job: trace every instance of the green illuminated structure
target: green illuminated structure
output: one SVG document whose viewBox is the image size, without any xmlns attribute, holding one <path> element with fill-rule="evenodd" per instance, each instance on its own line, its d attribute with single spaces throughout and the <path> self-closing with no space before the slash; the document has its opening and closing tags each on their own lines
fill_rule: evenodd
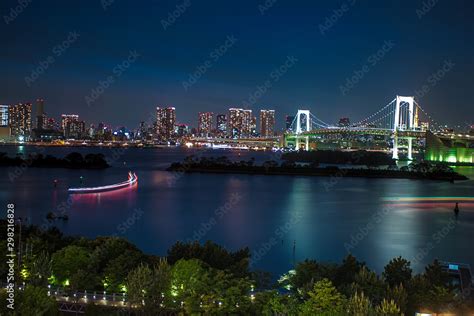
<svg viewBox="0 0 474 316">
<path fill-rule="evenodd" d="M 474 164 L 474 137 L 467 135 L 447 135 L 437 136 L 430 132 L 428 132 L 426 136 L 426 145 L 425 160 L 440 162 L 456 163 L 463 164 Z"/>
</svg>

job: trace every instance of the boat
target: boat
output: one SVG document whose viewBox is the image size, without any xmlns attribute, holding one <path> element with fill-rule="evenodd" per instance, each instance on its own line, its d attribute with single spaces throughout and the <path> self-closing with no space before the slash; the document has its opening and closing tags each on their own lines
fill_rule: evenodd
<svg viewBox="0 0 474 316">
<path fill-rule="evenodd" d="M 136 184 L 138 180 L 138 178 L 136 174 L 130 171 L 128 174 L 128 179 L 125 181 L 118 183 L 109 185 L 94 187 L 85 187 L 73 188 L 69 188 L 68 191 L 71 194 L 76 194 L 95 193 L 112 191 L 125 188 L 130 187 Z"/>
</svg>

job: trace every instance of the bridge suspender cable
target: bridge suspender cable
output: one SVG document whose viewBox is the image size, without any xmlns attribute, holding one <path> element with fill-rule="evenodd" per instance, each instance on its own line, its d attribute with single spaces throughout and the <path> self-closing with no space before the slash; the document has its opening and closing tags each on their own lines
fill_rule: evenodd
<svg viewBox="0 0 474 316">
<path fill-rule="evenodd" d="M 396 102 L 396 98 L 389 103 L 385 106 L 383 107 L 379 110 L 366 118 L 356 123 L 356 125 L 361 125 L 359 124 L 370 122 L 368 121 L 375 117 L 381 113 L 391 105 L 395 102 Z"/>
</svg>

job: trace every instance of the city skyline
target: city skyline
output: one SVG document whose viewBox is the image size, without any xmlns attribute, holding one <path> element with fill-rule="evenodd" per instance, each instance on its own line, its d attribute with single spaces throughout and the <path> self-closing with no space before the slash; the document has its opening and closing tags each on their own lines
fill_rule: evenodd
<svg viewBox="0 0 474 316">
<path fill-rule="evenodd" d="M 72 4 L 40 5 L 32 3 L 0 30 L 8 45 L 0 54 L 3 69 L 1 99 L 3 104 L 15 104 L 19 98 L 33 100 L 40 96 L 48 102 L 51 113 L 79 113 L 87 121 L 108 116 L 112 125 L 132 126 L 147 116 L 151 104 L 171 104 L 179 110 L 180 121 L 194 124 L 196 111 L 218 112 L 223 106 L 249 108 L 256 112 L 262 107 L 275 109 L 281 116 L 277 120 L 277 128 L 282 128 L 282 117 L 295 108 L 308 108 L 326 121 L 337 122 L 340 117 L 350 117 L 357 121 L 395 94 L 419 96 L 420 103 L 429 105 L 438 120 L 445 120 L 447 124 L 472 124 L 470 117 L 473 99 L 468 92 L 473 80 L 468 74 L 474 71 L 472 42 L 467 40 L 472 32 L 472 3 L 467 1 L 439 2 L 425 10 L 423 2 L 402 1 L 396 4 L 372 7 L 368 4 L 347 2 L 340 4 L 328 1 L 309 4 L 302 1 L 300 6 L 279 2 L 268 8 L 248 0 L 235 5 L 212 4 L 192 5 L 168 26 L 166 21 L 180 3 L 171 1 L 146 4 L 138 7 L 130 2 L 113 3 L 105 9 L 99 4 L 83 3 L 78 9 Z M 7 0 L 0 5 L 6 17 L 17 2 Z M 124 33 L 130 34 L 131 40 L 123 45 L 114 40 Z M 34 53 L 26 48 L 39 36 L 45 39 L 35 44 Z M 89 16 L 87 21 L 74 15 L 79 9 Z M 203 35 L 196 38 L 190 34 L 191 29 Z M 26 21 L 36 21 L 33 32 Z M 49 17 L 38 22 L 34 17 L 39 15 Z M 214 29 L 215 20 L 219 20 L 219 30 Z M 135 109 L 130 115 L 122 116 L 131 108 Z M 282 15 L 286 17 L 284 25 L 280 25 Z M 123 16 L 130 22 L 122 26 Z M 57 24 L 63 25 L 61 29 L 54 29 Z M 17 40 L 12 34 L 22 34 Z M 342 4 L 349 7 L 341 12 Z"/>
</svg>

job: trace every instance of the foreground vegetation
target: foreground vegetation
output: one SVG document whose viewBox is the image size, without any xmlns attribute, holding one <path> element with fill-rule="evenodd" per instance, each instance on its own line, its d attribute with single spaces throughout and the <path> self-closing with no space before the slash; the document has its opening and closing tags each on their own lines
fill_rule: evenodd
<svg viewBox="0 0 474 316">
<path fill-rule="evenodd" d="M 122 310 L 92 305 L 87 306 L 87 315 L 114 315 L 118 313 L 140 315 L 177 314 L 290 315 L 411 315 L 422 309 L 436 312 L 453 311 L 461 315 L 474 306 L 472 297 L 463 296 L 448 284 L 448 276 L 437 261 L 429 265 L 422 274 L 414 275 L 409 262 L 402 258 L 395 258 L 388 263 L 382 274 L 378 275 L 350 254 L 339 264 L 318 262 L 314 260 L 306 260 L 297 264 L 295 269 L 284 275 L 273 285 L 270 274 L 260 271 L 251 271 L 249 267 L 251 256 L 248 247 L 232 253 L 210 241 L 202 245 L 198 243 L 177 243 L 171 247 L 165 257 L 147 255 L 123 238 L 115 237 L 100 237 L 93 239 L 63 236 L 55 227 L 45 232 L 32 225 L 23 229 L 22 243 L 26 245 L 21 268 L 16 279 L 26 282 L 26 290 L 17 292 L 16 312 L 20 315 L 57 315 L 57 304 L 47 293 L 47 285 L 60 286 L 70 293 L 87 291 L 126 293 L 128 304 Z M 7 273 L 5 265 L 1 265 L 0 273 L 4 281 Z M 0 315 L 9 315 L 3 303 Z M 1 249 L 4 259 L 6 255 L 5 242 Z M 0 227 L 5 230 L 6 222 L 2 220 Z M 1 295 L 4 302 L 6 293 L 2 290 Z"/>
<path fill-rule="evenodd" d="M 193 156 L 189 156 L 182 162 L 175 162 L 167 169 L 168 171 L 179 172 L 222 173 L 256 174 L 267 175 L 292 175 L 315 176 L 340 177 L 392 178 L 411 179 L 445 180 L 443 181 L 468 180 L 466 177 L 455 172 L 449 166 L 442 164 L 434 164 L 425 162 L 419 163 L 413 163 L 408 167 L 399 168 L 394 165 L 389 165 L 383 168 L 376 168 L 372 165 L 368 165 L 364 168 L 341 168 L 334 166 L 320 167 L 319 162 L 305 163 L 303 164 L 292 161 L 283 161 L 281 164 L 275 161 L 267 161 L 260 165 L 255 165 L 255 160 L 232 162 L 227 157 L 211 158 L 206 157 L 196 158 Z"/>
<path fill-rule="evenodd" d="M 84 157 L 81 153 L 73 152 L 63 158 L 59 158 L 48 155 L 45 156 L 40 154 L 29 155 L 25 158 L 20 155 L 14 157 L 10 157 L 5 153 L 0 153 L 0 166 L 17 167 L 33 167 L 56 168 L 88 169 L 102 169 L 110 167 L 103 154 L 86 154 Z"/>
</svg>

